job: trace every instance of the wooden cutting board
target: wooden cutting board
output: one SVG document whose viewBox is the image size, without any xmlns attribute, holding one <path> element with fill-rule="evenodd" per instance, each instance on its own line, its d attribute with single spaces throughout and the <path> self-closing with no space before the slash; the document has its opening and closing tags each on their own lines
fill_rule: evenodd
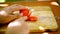
<svg viewBox="0 0 60 34">
<path fill-rule="evenodd" d="M 30 7 L 32 11 L 31 17 L 32 16 L 37 16 L 38 18 L 39 19 L 35 22 L 28 22 L 28 25 L 32 33 L 33 32 L 41 32 L 45 30 L 45 31 L 49 30 L 50 31 L 56 31 L 58 27 L 58 26 L 53 13 L 50 7 L 48 6 L 32 6 Z M 42 29 L 44 30 L 41 30 Z"/>
</svg>

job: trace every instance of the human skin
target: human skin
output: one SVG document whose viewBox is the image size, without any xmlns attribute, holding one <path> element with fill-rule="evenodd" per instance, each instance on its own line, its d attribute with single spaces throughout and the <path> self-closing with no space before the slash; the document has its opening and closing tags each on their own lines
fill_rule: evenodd
<svg viewBox="0 0 60 34">
<path fill-rule="evenodd" d="M 26 7 L 16 4 L 15 4 L 10 6 L 6 8 L 5 7 L 2 11 L 1 9 L 0 15 L 0 19 L 1 17 L 0 22 L 2 24 L 4 24 L 9 23 L 7 27 L 7 29 L 5 33 L 6 34 L 29 34 L 29 29 L 27 25 L 28 24 L 23 21 L 26 21 L 24 20 L 28 18 L 25 16 L 25 17 L 19 14 L 15 15 L 17 14 L 12 14 L 13 12 L 17 10 L 24 9 Z M 12 20 L 13 20 L 13 21 L 12 22 Z M 11 21 L 11 22 L 10 23 L 10 21 Z"/>
<path fill-rule="evenodd" d="M 12 5 L 8 7 L 7 7 L 0 11 L 0 24 L 5 24 L 11 22 L 11 21 L 16 19 L 19 18 L 20 15 L 11 14 L 15 11 L 18 10 L 25 8 L 27 7 L 21 5 L 15 4 L 13 5 Z"/>
<path fill-rule="evenodd" d="M 22 17 L 20 18 L 19 18 L 9 23 L 6 31 L 5 34 L 29 34 L 29 29 L 26 22 L 24 22 L 26 18 L 27 20 L 27 17 Z"/>
</svg>

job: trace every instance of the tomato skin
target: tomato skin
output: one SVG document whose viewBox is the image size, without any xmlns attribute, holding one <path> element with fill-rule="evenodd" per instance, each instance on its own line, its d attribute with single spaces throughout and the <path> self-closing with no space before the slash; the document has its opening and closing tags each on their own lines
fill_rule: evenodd
<svg viewBox="0 0 60 34">
<path fill-rule="evenodd" d="M 31 16 L 30 19 L 32 21 L 36 21 L 37 19 L 37 17 Z"/>
<path fill-rule="evenodd" d="M 22 12 L 23 16 L 28 16 L 29 12 L 29 10 L 27 9 L 21 9 L 20 12 L 21 14 Z"/>
<path fill-rule="evenodd" d="M 37 17 L 33 16 L 31 16 L 27 18 L 27 21 L 37 21 Z"/>
<path fill-rule="evenodd" d="M 22 12 L 23 16 L 27 16 L 26 22 L 27 21 L 37 21 L 37 17 L 33 16 L 31 16 L 31 12 L 30 14 L 28 9 L 21 9 L 20 12 L 21 14 Z"/>
</svg>

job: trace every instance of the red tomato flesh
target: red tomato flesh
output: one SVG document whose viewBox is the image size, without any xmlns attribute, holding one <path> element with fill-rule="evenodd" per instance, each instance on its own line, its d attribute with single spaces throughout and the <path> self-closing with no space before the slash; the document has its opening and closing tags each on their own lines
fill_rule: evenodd
<svg viewBox="0 0 60 34">
<path fill-rule="evenodd" d="M 21 14 L 22 12 L 23 16 L 28 16 L 29 12 L 29 10 L 27 9 L 21 9 L 20 12 Z"/>
<path fill-rule="evenodd" d="M 29 15 L 29 10 L 27 9 L 21 9 L 20 12 L 21 14 L 22 12 L 23 16 L 27 16 L 27 21 L 37 21 L 37 17 L 33 16 L 29 16 L 32 14 L 30 13 Z"/>
<path fill-rule="evenodd" d="M 37 17 L 33 16 L 31 16 L 27 18 L 27 21 L 37 21 Z"/>
</svg>

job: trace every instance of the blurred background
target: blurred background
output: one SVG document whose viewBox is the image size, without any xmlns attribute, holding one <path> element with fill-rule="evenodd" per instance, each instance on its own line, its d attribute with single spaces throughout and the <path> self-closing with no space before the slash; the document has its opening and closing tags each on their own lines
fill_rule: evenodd
<svg viewBox="0 0 60 34">
<path fill-rule="evenodd" d="M 12 2 L 31 2 L 42 1 L 54 1 L 58 3 L 60 6 L 60 0 L 0 0 L 0 5 L 1 3 Z"/>
<path fill-rule="evenodd" d="M 0 4 L 2 2 L 15 2 L 19 1 L 17 2 L 24 1 L 25 2 L 26 1 L 30 2 L 31 1 L 55 1 L 59 3 L 60 0 L 0 0 Z"/>
<path fill-rule="evenodd" d="M 50 1 L 48 2 L 53 1 L 54 1 L 58 3 L 60 6 L 60 0 L 0 0 L 0 7 L 1 9 L 0 10 L 4 7 L 8 6 L 9 5 L 5 3 L 9 2 L 7 3 L 12 2 L 36 2 L 39 1 L 37 2 L 42 1 Z M 2 7 L 2 6 L 3 6 L 3 7 Z"/>
</svg>

